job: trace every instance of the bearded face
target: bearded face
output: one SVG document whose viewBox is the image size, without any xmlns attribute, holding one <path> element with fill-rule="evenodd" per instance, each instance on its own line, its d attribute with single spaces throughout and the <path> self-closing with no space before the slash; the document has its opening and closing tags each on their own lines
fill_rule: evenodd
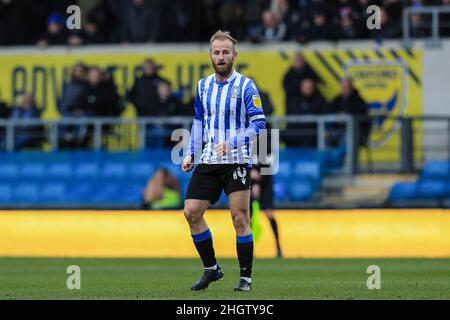
<svg viewBox="0 0 450 320">
<path fill-rule="evenodd" d="M 216 39 L 211 45 L 210 57 L 214 69 L 216 73 L 222 77 L 226 77 L 232 72 L 233 68 L 233 64 L 237 54 L 235 50 L 234 44 L 229 40 L 222 40 Z"/>
</svg>

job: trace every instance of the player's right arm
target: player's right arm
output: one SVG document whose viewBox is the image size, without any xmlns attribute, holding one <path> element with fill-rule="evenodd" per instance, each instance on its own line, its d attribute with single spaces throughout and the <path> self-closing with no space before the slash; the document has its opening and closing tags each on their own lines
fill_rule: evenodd
<svg viewBox="0 0 450 320">
<path fill-rule="evenodd" d="M 201 81 L 199 81 L 197 88 L 196 96 L 194 104 L 195 113 L 191 130 L 190 139 L 187 156 L 184 159 L 182 163 L 182 172 L 188 172 L 192 170 L 195 162 L 201 154 L 202 150 L 203 128 L 203 123 L 204 119 L 203 114 L 203 104 L 200 95 L 201 85 Z"/>
</svg>

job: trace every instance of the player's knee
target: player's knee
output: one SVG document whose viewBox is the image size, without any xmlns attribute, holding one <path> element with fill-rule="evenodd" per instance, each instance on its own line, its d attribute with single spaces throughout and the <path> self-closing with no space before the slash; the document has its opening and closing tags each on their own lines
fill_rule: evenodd
<svg viewBox="0 0 450 320">
<path fill-rule="evenodd" d="M 200 221 L 200 214 L 194 210 L 193 210 L 189 208 L 185 208 L 184 213 L 184 215 L 186 219 L 190 225 L 194 225 Z"/>
<path fill-rule="evenodd" d="M 247 228 L 250 222 L 250 220 L 249 213 L 245 210 L 237 210 L 233 212 L 233 223 L 236 229 L 243 229 Z"/>
</svg>

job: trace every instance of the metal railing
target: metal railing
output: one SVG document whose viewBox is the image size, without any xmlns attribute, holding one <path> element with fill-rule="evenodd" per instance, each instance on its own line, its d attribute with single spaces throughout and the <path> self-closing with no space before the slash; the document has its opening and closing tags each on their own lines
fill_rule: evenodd
<svg viewBox="0 0 450 320">
<path fill-rule="evenodd" d="M 413 38 L 411 34 L 411 15 L 416 14 L 427 15 L 431 15 L 431 20 L 424 19 L 417 27 L 429 30 L 429 36 L 425 36 L 420 38 L 427 41 L 427 45 L 433 47 L 440 47 L 440 30 L 442 26 L 440 18 L 442 14 L 450 14 L 450 7 L 446 6 L 426 6 L 424 7 L 408 7 L 404 8 L 403 13 L 402 21 L 403 29 L 403 41 L 405 46 L 411 46 Z M 450 20 L 443 27 L 450 29 Z"/>
<path fill-rule="evenodd" d="M 296 141 L 305 141 L 307 137 L 312 137 L 313 145 L 309 147 L 323 152 L 338 147 L 344 148 L 345 154 L 343 165 L 339 172 L 345 174 L 354 174 L 361 171 L 374 172 L 386 171 L 401 173 L 412 173 L 418 170 L 425 161 L 432 160 L 450 159 L 450 117 L 384 117 L 385 122 L 390 122 L 390 128 L 377 128 L 378 117 L 354 117 L 342 114 L 333 115 L 300 115 L 280 117 L 267 117 L 267 121 L 273 129 L 280 129 L 281 142 L 291 146 L 283 140 L 286 134 L 292 134 Z M 33 148 L 50 152 L 62 149 L 61 138 L 68 129 L 84 127 L 88 143 L 79 147 L 90 150 L 135 151 L 153 147 L 149 144 L 149 138 L 154 140 L 163 139 L 170 142 L 170 137 L 173 129 L 180 128 L 191 130 L 192 117 L 151 117 L 149 118 L 78 118 L 55 120 L 0 120 L 0 150 L 9 152 L 27 149 L 16 142 L 22 138 L 32 138 L 39 141 Z M 370 122 L 372 136 L 382 136 L 383 131 L 392 130 L 391 141 L 384 145 L 375 143 L 370 138 L 365 144 L 361 144 L 361 130 Z M 163 133 L 164 136 L 149 136 L 149 128 L 167 128 Z M 367 160 L 363 162 L 361 149 L 367 149 Z M 78 148 L 71 145 L 65 149 Z M 25 135 L 23 129 L 27 130 Z"/>
</svg>

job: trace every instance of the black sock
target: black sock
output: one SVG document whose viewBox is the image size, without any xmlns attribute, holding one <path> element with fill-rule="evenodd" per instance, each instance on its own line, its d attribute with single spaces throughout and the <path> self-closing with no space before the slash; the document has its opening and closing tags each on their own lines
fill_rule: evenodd
<svg viewBox="0 0 450 320">
<path fill-rule="evenodd" d="M 237 236 L 237 252 L 240 268 L 240 277 L 244 277 L 251 278 L 252 269 L 253 253 L 254 246 L 252 234 L 245 236 Z"/>
<path fill-rule="evenodd" d="M 277 248 L 280 249 L 279 238 L 277 223 L 275 219 L 276 218 L 270 217 L 272 218 L 269 218 L 270 223 L 275 237 Z"/>
<path fill-rule="evenodd" d="M 215 252 L 213 246 L 212 236 L 209 229 L 199 234 L 192 235 L 193 240 L 196 248 L 200 256 L 202 261 L 205 268 L 209 268 L 215 266 L 217 263 L 215 256 Z"/>
</svg>

